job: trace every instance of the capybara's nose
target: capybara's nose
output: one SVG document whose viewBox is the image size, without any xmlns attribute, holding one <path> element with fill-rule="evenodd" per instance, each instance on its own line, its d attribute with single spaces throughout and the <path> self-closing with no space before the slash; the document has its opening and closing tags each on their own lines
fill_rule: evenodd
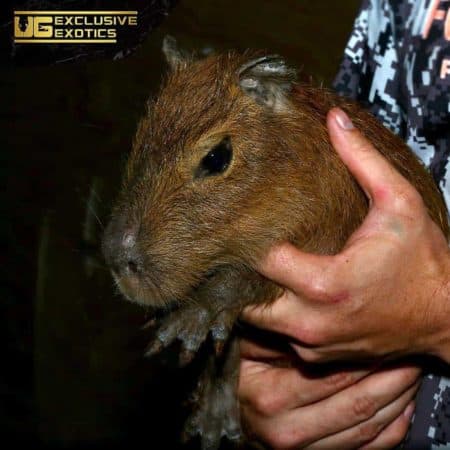
<svg viewBox="0 0 450 450">
<path fill-rule="evenodd" d="M 119 275 L 138 275 L 142 270 L 142 259 L 139 252 L 137 242 L 137 227 L 131 226 L 122 226 L 122 220 L 117 220 L 113 219 L 106 228 L 102 244 L 102 248 L 105 259 L 110 268 Z"/>
</svg>

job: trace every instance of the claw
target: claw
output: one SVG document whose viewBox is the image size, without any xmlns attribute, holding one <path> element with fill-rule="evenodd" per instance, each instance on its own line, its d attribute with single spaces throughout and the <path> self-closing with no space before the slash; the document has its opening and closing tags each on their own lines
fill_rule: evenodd
<svg viewBox="0 0 450 450">
<path fill-rule="evenodd" d="M 211 329 L 211 333 L 214 343 L 214 348 L 216 356 L 220 356 L 222 354 L 231 329 L 231 325 L 219 319 L 218 319 Z"/>
<path fill-rule="evenodd" d="M 213 433 L 209 434 L 206 434 L 202 436 L 201 445 L 201 450 L 218 450 L 220 446 L 220 442 L 221 440 L 220 436 L 217 440 L 217 436 Z"/>
<path fill-rule="evenodd" d="M 183 347 L 179 354 L 179 364 L 181 367 L 185 366 L 190 363 L 193 359 L 196 353 Z"/>
<path fill-rule="evenodd" d="M 155 339 L 154 341 L 150 343 L 150 344 L 145 351 L 144 354 L 145 357 L 152 357 L 157 354 L 163 349 L 164 345 L 162 341 L 158 339 Z"/>
<path fill-rule="evenodd" d="M 216 356 L 222 355 L 228 338 L 232 328 L 233 322 L 228 315 L 222 312 L 214 317 L 211 311 L 198 307 L 192 307 L 174 311 L 165 318 L 162 324 L 157 330 L 154 340 L 148 347 L 145 352 L 145 357 L 152 357 L 178 340 L 181 344 L 181 350 L 178 357 L 179 365 L 182 367 L 190 363 L 207 338 L 210 332 L 214 344 L 214 348 Z M 155 325 L 157 318 L 153 318 L 146 323 L 143 329 L 149 328 Z M 235 319 L 232 315 L 231 319 Z"/>
<path fill-rule="evenodd" d="M 182 444 L 186 444 L 190 441 L 192 437 L 187 430 L 183 430 L 181 434 L 180 439 Z"/>
<path fill-rule="evenodd" d="M 201 438 L 201 435 L 198 423 L 197 424 L 198 420 L 196 413 L 194 413 L 194 414 L 190 416 L 184 426 L 182 433 L 182 442 L 186 443 L 197 436 L 199 434 Z"/>
<path fill-rule="evenodd" d="M 221 340 L 215 340 L 214 343 L 214 348 L 216 356 L 220 356 L 222 353 L 225 345 L 225 341 Z"/>
<path fill-rule="evenodd" d="M 156 324 L 156 318 L 153 318 L 149 320 L 141 327 L 141 330 L 144 330 L 148 329 L 152 327 Z"/>
<path fill-rule="evenodd" d="M 230 415 L 226 420 L 226 424 L 225 426 L 226 430 L 225 434 L 227 438 L 231 441 L 238 442 L 242 440 L 242 430 L 239 421 L 232 415 Z"/>
<path fill-rule="evenodd" d="M 192 411 L 199 402 L 200 398 L 198 392 L 194 391 L 193 390 L 182 402 L 183 407 Z"/>
</svg>

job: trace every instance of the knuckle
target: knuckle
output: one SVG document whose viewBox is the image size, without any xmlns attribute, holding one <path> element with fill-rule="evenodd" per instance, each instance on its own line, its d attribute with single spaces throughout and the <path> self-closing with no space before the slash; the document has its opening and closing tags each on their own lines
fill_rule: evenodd
<svg viewBox="0 0 450 450">
<path fill-rule="evenodd" d="M 310 281 L 310 294 L 315 299 L 325 301 L 334 301 L 336 297 L 340 294 L 339 289 L 341 284 L 342 274 L 342 270 L 347 264 L 348 258 L 340 254 L 338 255 L 330 256 L 328 266 L 321 271 L 313 275 Z"/>
<path fill-rule="evenodd" d="M 373 146 L 366 138 L 362 137 L 357 143 L 357 148 L 358 152 L 363 153 L 361 154 L 369 155 L 373 154 L 375 150 Z"/>
<path fill-rule="evenodd" d="M 317 274 L 311 279 L 310 286 L 311 293 L 314 298 L 321 300 L 325 300 L 329 298 L 331 287 L 331 282 L 330 278 L 326 276 L 328 274 L 324 273 Z"/>
<path fill-rule="evenodd" d="M 268 432 L 266 438 L 266 442 L 271 448 L 279 450 L 285 450 L 294 448 L 298 448 L 306 443 L 306 435 L 292 427 L 283 426 L 279 426 Z"/>
<path fill-rule="evenodd" d="M 366 442 L 372 440 L 383 430 L 384 424 L 378 421 L 372 420 L 367 422 L 363 423 L 358 426 L 358 433 L 359 437 L 362 442 Z"/>
<path fill-rule="evenodd" d="M 323 325 L 319 323 L 314 323 L 313 320 L 309 320 L 308 323 L 299 324 L 299 325 L 295 331 L 295 337 L 301 342 L 310 345 L 320 345 L 324 344 L 325 333 L 322 331 Z"/>
<path fill-rule="evenodd" d="M 422 198 L 418 192 L 412 187 L 412 186 L 408 185 L 396 191 L 393 200 L 394 204 L 394 208 L 397 213 L 404 214 L 410 214 L 414 211 L 421 210 L 424 206 Z"/>
<path fill-rule="evenodd" d="M 241 406 L 245 406 L 251 410 L 257 413 L 259 412 L 260 405 L 262 401 L 268 394 L 265 383 L 259 381 L 255 382 L 247 376 L 243 376 L 240 374 L 239 378 L 239 382 L 238 386 L 237 391 L 238 398 Z"/>
<path fill-rule="evenodd" d="M 279 396 L 275 394 L 271 394 L 266 392 L 265 394 L 254 397 L 252 405 L 257 414 L 267 417 L 275 416 L 283 407 L 282 400 Z"/>
<path fill-rule="evenodd" d="M 353 412 L 356 417 L 362 420 L 366 420 L 374 415 L 376 411 L 376 404 L 373 398 L 366 394 L 357 397 L 353 400 L 352 409 Z"/>
<path fill-rule="evenodd" d="M 329 377 L 324 378 L 324 383 L 330 386 L 330 387 L 334 387 L 338 388 L 340 387 L 347 386 L 353 383 L 354 379 L 354 375 L 350 372 L 339 372 L 331 374 Z"/>
</svg>

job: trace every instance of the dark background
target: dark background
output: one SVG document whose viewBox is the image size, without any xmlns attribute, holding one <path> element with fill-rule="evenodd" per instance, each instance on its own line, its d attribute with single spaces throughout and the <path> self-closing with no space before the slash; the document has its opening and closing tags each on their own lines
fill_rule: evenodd
<svg viewBox="0 0 450 450">
<path fill-rule="evenodd" d="M 0 289 L 0 332 L 3 336 L 2 367 L 0 381 L 0 425 L 2 441 L 7 437 L 34 445 L 59 448 L 121 446 L 141 442 L 147 448 L 174 448 L 176 431 L 182 417 L 180 403 L 189 372 L 172 370 L 141 358 L 145 337 L 139 330 L 146 312 L 128 303 L 114 290 L 111 278 L 98 256 L 98 242 L 113 199 L 119 185 L 121 168 L 129 150 L 138 119 L 143 114 L 146 100 L 156 89 L 166 69 L 160 50 L 162 38 L 167 33 L 174 35 L 183 47 L 196 50 L 262 48 L 282 54 L 317 81 L 329 85 L 337 68 L 360 1 L 252 0 L 233 2 L 226 0 L 181 0 L 160 25 L 150 32 L 132 55 L 114 62 L 109 55 L 98 54 L 90 60 L 58 65 L 36 58 L 11 59 L 8 53 L 13 27 L 3 15 L 0 80 L 0 167 L 2 183 L 0 209 L 2 248 L 0 259 L 2 278 Z"/>
</svg>

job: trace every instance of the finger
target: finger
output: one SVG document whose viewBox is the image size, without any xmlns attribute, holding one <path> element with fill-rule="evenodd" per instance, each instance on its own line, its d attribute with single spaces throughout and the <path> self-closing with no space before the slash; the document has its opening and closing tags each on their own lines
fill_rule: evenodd
<svg viewBox="0 0 450 450">
<path fill-rule="evenodd" d="M 323 450 L 328 449 L 333 450 L 338 448 L 343 449 L 349 449 L 364 448 L 369 449 L 391 448 L 402 440 L 408 428 L 409 420 L 403 414 L 406 408 L 410 403 L 417 391 L 419 384 L 415 384 L 401 395 L 396 400 L 380 410 L 370 419 L 342 432 L 327 437 L 307 446 L 306 449 L 311 450 Z"/>
<path fill-rule="evenodd" d="M 335 302 L 345 299 L 348 293 L 339 289 L 340 279 L 337 275 L 340 273 L 339 268 L 346 262 L 344 256 L 340 255 L 320 255 L 303 252 L 290 243 L 282 243 L 273 247 L 258 267 L 258 271 L 268 278 L 285 287 L 298 295 L 302 295 L 306 298 Z"/>
<path fill-rule="evenodd" d="M 293 331 L 294 324 L 298 322 L 299 314 L 302 308 L 300 302 L 293 301 L 292 296 L 284 294 L 270 305 L 256 306 L 250 306 L 244 309 L 241 315 L 242 320 L 260 329 L 267 330 L 289 336 L 294 336 Z"/>
<path fill-rule="evenodd" d="M 327 118 L 327 124 L 332 144 L 340 157 L 355 177 L 367 195 L 373 202 L 377 206 L 389 205 L 392 200 L 395 199 L 397 193 L 410 189 L 410 185 L 406 180 L 388 161 L 353 125 L 350 119 L 344 111 L 338 108 L 334 108 L 329 111 Z"/>
<path fill-rule="evenodd" d="M 323 345 L 329 337 L 331 330 L 325 318 L 325 313 L 305 302 L 298 296 L 286 291 L 279 299 L 269 305 L 247 307 L 243 312 L 241 317 L 246 322 L 260 329 L 266 330 L 286 336 L 309 345 Z"/>
<path fill-rule="evenodd" d="M 273 416 L 280 412 L 293 409 L 319 401 L 336 393 L 359 381 L 369 373 L 370 369 L 350 369 L 318 375 L 308 372 L 304 369 L 296 367 L 269 367 L 265 364 L 251 365 L 244 361 L 241 365 L 238 393 L 241 403 L 246 404 L 260 415 L 268 417 Z"/>
<path fill-rule="evenodd" d="M 371 419 L 379 411 L 391 403 L 409 389 L 416 381 L 419 370 L 410 368 L 396 368 L 376 373 L 322 401 L 272 417 L 265 417 L 248 408 L 244 408 L 245 419 L 257 435 L 261 437 L 274 447 L 285 448 L 309 444 L 326 437 L 346 430 Z"/>
<path fill-rule="evenodd" d="M 254 341 L 246 339 L 240 339 L 240 354 L 242 358 L 258 361 L 263 360 L 281 360 L 281 359 L 290 361 L 296 358 L 295 354 L 284 352 L 280 350 L 263 345 L 261 345 Z"/>
<path fill-rule="evenodd" d="M 402 442 L 408 431 L 414 411 L 415 405 L 414 401 L 411 401 L 402 413 L 391 423 L 373 440 L 363 446 L 360 450 L 394 448 Z"/>
</svg>

